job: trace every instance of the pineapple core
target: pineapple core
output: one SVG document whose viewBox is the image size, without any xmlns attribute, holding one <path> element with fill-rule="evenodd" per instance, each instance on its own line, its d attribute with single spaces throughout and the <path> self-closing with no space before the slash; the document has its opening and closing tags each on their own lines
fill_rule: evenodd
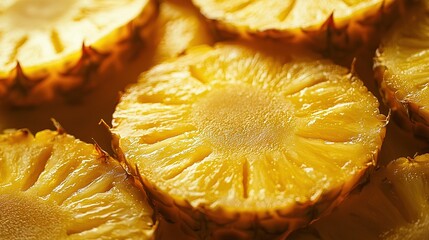
<svg viewBox="0 0 429 240">
<path fill-rule="evenodd" d="M 199 130 L 205 139 L 212 144 L 215 150 L 231 152 L 239 150 L 248 152 L 266 150 L 272 150 L 277 146 L 281 146 L 288 134 L 288 130 L 291 131 L 291 116 L 287 113 L 291 106 L 281 97 L 263 90 L 256 87 L 242 84 L 232 84 L 214 89 L 205 96 L 195 103 L 193 110 L 193 120 Z"/>
<path fill-rule="evenodd" d="M 0 239 L 58 239 L 66 235 L 65 217 L 62 213 L 57 205 L 46 202 L 38 198 L 19 193 L 12 194 L 0 194 L 0 224 Z"/>
</svg>

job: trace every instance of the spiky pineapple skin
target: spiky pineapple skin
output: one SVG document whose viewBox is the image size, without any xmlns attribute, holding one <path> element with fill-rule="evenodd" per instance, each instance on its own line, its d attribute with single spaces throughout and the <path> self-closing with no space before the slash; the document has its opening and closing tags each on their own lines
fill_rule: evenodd
<svg viewBox="0 0 429 240">
<path fill-rule="evenodd" d="M 329 212 L 343 201 L 347 194 L 364 180 L 375 165 L 381 145 L 385 135 L 385 129 L 380 129 L 380 134 L 377 138 L 378 147 L 368 155 L 364 167 L 351 176 L 349 181 L 333 189 L 327 189 L 319 198 L 302 202 L 298 202 L 292 207 L 286 209 L 282 208 L 257 210 L 250 209 L 244 210 L 231 209 L 220 207 L 212 208 L 207 204 L 192 204 L 183 197 L 173 196 L 157 186 L 157 182 L 147 178 L 139 170 L 135 162 L 127 158 L 127 153 L 125 149 L 130 149 L 128 139 L 123 140 L 120 130 L 114 129 L 124 121 L 123 116 L 113 121 L 112 136 L 112 145 L 117 156 L 130 174 L 139 178 L 158 216 L 160 222 L 158 234 L 160 239 L 169 239 L 180 235 L 184 239 L 284 239 L 294 230 L 305 225 Z M 354 75 L 350 73 L 350 80 L 359 81 Z M 129 101 L 124 94 L 124 102 Z M 172 235 L 173 229 L 177 229 Z M 128 157 L 132 158 L 132 153 Z"/>
<path fill-rule="evenodd" d="M 414 240 L 426 239 L 428 235 L 428 203 L 427 199 L 428 193 L 429 154 L 426 153 L 421 155 L 416 155 L 413 157 L 401 157 L 392 161 L 387 164 L 376 169 L 360 187 L 350 194 L 349 198 L 332 213 L 319 220 L 314 222 L 307 227 L 294 232 L 290 237 L 291 240 L 354 239 L 352 240 L 369 239 L 374 240 L 383 239 L 387 240 L 400 239 L 416 239 Z M 337 226 L 341 226 L 340 230 Z"/>
<path fill-rule="evenodd" d="M 55 123 L 58 131 L 46 130 L 40 131 L 34 135 L 27 129 L 8 129 L 0 134 L 0 165 L 4 166 L 0 173 L 0 208 L 5 215 L 0 218 L 17 223 L 24 218 L 29 218 L 29 221 L 25 220 L 18 226 L 7 226 L 9 222 L 2 222 L 0 229 L 6 229 L 6 231 L 0 231 L 0 239 L 135 239 L 152 239 L 154 223 L 150 221 L 152 209 L 147 206 L 146 196 L 137 180 L 127 174 L 117 160 L 111 157 L 95 143 L 93 145 L 82 142 L 67 133 L 59 124 Z M 26 212 L 25 201 L 22 201 L 12 204 L 24 210 L 17 209 L 18 216 L 8 215 L 8 202 L 1 201 L 6 197 L 13 199 L 30 201 L 36 213 Z M 79 164 L 85 164 L 89 163 L 86 173 L 79 175 L 83 182 L 75 182 L 68 186 L 66 191 L 58 190 L 69 182 L 70 172 L 79 171 Z M 31 218 L 33 213 L 42 220 L 56 219 L 49 226 L 41 226 Z M 94 222 L 106 221 L 103 226 L 94 227 L 92 222 L 82 222 L 82 218 L 87 214 L 92 216 Z M 59 152 L 75 148 L 76 152 L 70 153 L 64 152 L 61 159 L 50 159 Z M 106 179 L 109 188 L 100 191 L 95 185 L 107 183 L 99 183 L 102 178 Z M 77 191 L 68 196 L 70 190 L 82 184 L 89 184 L 90 189 L 77 187 Z M 45 228 L 53 232 L 55 236 L 43 234 Z M 69 200 L 80 194 L 84 195 L 77 201 Z M 29 232 L 16 232 L 21 228 L 30 228 Z M 10 161 L 19 166 L 5 166 Z M 94 203 L 88 205 L 93 199 L 102 198 Z M 42 167 L 38 170 L 30 170 L 28 169 Z M 78 156 L 70 160 L 70 155 Z M 83 225 L 88 226 L 76 231 Z M 53 187 L 52 191 L 44 192 Z M 39 176 L 34 178 L 39 170 Z M 14 170 L 13 174 L 7 170 Z M 129 228 L 122 228 L 125 224 Z M 30 182 L 34 185 L 27 186 Z M 57 225 L 62 225 L 59 229 Z"/>
<path fill-rule="evenodd" d="M 211 239 L 215 240 L 232 239 L 242 240 L 249 239 L 285 239 L 295 230 L 310 223 L 310 222 L 323 216 L 328 213 L 342 202 L 353 189 L 358 186 L 367 179 L 369 173 L 373 171 L 374 167 L 373 163 L 369 163 L 368 168 L 357 173 L 354 178 L 348 183 L 323 194 L 316 202 L 299 203 L 295 209 L 286 210 L 282 209 L 275 209 L 271 211 L 246 211 L 238 212 L 231 209 L 225 209 L 221 208 L 213 209 L 207 207 L 203 205 L 193 206 L 185 199 L 174 198 L 167 193 L 157 187 L 152 183 L 141 175 L 137 167 L 128 162 L 123 151 L 121 150 L 119 142 L 120 138 L 117 134 L 112 134 L 112 141 L 115 153 L 130 174 L 137 177 L 141 182 L 151 204 L 156 212 L 159 223 L 156 233 L 157 239 L 169 239 L 173 237 L 181 239 Z M 377 152 L 373 158 L 377 160 Z"/>
<path fill-rule="evenodd" d="M 79 99 L 86 93 L 103 81 L 100 79 L 114 69 L 118 71 L 125 68 L 128 62 L 136 61 L 145 46 L 145 42 L 152 31 L 152 22 L 155 21 L 158 10 L 158 2 L 155 0 L 149 0 L 148 3 L 137 16 L 125 25 L 118 28 L 112 31 L 97 41 L 91 44 L 87 44 L 83 41 L 81 50 L 70 54 L 64 57 L 58 61 L 46 62 L 33 66 L 22 66 L 17 60 L 15 68 L 8 72 L 0 72 L 0 100 L 12 106 L 32 106 L 57 100 L 74 101 Z"/>
<path fill-rule="evenodd" d="M 376 80 L 380 94 L 384 103 L 388 106 L 391 111 L 392 116 L 397 123 L 401 127 L 405 130 L 413 133 L 416 137 L 424 139 L 429 139 L 429 111 L 422 108 L 416 103 L 405 99 L 401 99 L 397 94 L 398 90 L 390 86 L 386 83 L 386 79 L 390 78 L 391 74 L 384 65 L 376 60 L 374 71 Z M 379 57 L 381 49 L 376 52 Z"/>
<path fill-rule="evenodd" d="M 382 32 L 390 26 L 394 18 L 401 15 L 409 5 L 409 1 L 405 0 L 386 0 L 377 8 L 371 9 L 371 11 L 361 13 L 353 17 L 347 21 L 336 21 L 334 18 L 335 13 L 331 14 L 322 25 L 299 29 L 287 29 L 283 30 L 271 28 L 273 29 L 256 30 L 246 26 L 236 26 L 233 24 L 216 19 L 208 14 L 204 15 L 210 23 L 218 30 L 220 35 L 227 39 L 236 38 L 254 39 L 261 38 L 271 38 L 289 44 L 303 43 L 308 47 L 314 50 L 322 53 L 326 56 L 331 57 L 341 62 L 352 63 L 350 57 L 357 55 L 359 51 L 369 47 L 374 47 L 371 45 L 379 40 Z M 352 50 L 353 54 L 349 54 Z"/>
</svg>

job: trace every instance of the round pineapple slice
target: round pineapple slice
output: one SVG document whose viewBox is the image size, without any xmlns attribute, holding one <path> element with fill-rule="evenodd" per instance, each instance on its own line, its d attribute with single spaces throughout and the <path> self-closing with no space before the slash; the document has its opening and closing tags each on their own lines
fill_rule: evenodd
<svg viewBox="0 0 429 240">
<path fill-rule="evenodd" d="M 408 13 L 393 27 L 391 32 L 385 36 L 377 52 L 375 60 L 376 78 L 378 82 L 381 94 L 384 100 L 392 110 L 399 121 L 400 125 L 409 130 L 413 130 L 418 135 L 429 139 L 429 51 L 429 7 L 427 3 L 422 6 L 418 6 Z"/>
<path fill-rule="evenodd" d="M 148 48 L 148 51 L 153 51 L 152 55 L 153 55 L 151 64 L 154 65 L 168 59 L 184 53 L 189 47 L 204 44 L 212 44 L 214 41 L 214 35 L 198 11 L 192 3 L 186 0 L 164 0 L 160 2 L 158 18 L 154 24 L 154 30 L 150 38 L 151 47 Z"/>
<path fill-rule="evenodd" d="M 80 141 L 60 131 L 45 130 L 33 135 L 26 129 L 16 130 L 5 131 L 0 137 L 0 239 L 150 239 L 153 231 L 152 211 L 147 202 L 143 193 L 134 183 L 133 178 L 127 175 L 119 163 L 111 158 L 98 147 Z"/>
<path fill-rule="evenodd" d="M 213 239 L 250 238 L 261 239 L 287 235 L 293 230 L 309 222 L 340 202 L 355 185 L 370 166 L 374 165 L 385 134 L 385 117 L 379 113 L 377 100 L 364 86 L 362 82 L 343 68 L 298 49 L 287 49 L 267 43 L 232 43 L 220 43 L 212 47 L 204 46 L 193 48 L 184 56 L 157 66 L 142 75 L 138 83 L 126 90 L 113 114 L 113 144 L 120 159 L 128 164 L 130 172 L 140 176 L 150 198 L 166 222 L 179 224 L 187 238 Z"/>
<path fill-rule="evenodd" d="M 0 2 L 0 97 L 16 105 L 33 105 L 52 100 L 56 97 L 66 92 L 70 95 L 90 89 L 97 81 L 97 76 L 113 63 L 130 61 L 130 53 L 134 54 L 142 44 L 142 38 L 147 34 L 145 25 L 155 13 L 156 7 L 152 0 L 65 0 L 58 1 L 52 0 L 9 0 Z"/>
<path fill-rule="evenodd" d="M 264 0 L 260 1 L 242 0 L 223 1 L 215 0 L 192 0 L 195 5 L 199 7 L 204 16 L 215 23 L 218 28 L 227 32 L 234 33 L 245 37 L 260 36 L 288 39 L 292 41 L 309 41 L 314 45 L 325 50 L 332 51 L 336 49 L 347 49 L 356 47 L 364 42 L 369 42 L 383 24 L 382 20 L 392 12 L 396 13 L 400 4 L 393 0 L 338 0 L 324 1 L 298 0 L 274 1 Z"/>
<path fill-rule="evenodd" d="M 343 239 L 358 240 L 362 239 L 375 240 L 381 239 L 390 240 L 417 240 L 426 239 L 429 235 L 429 153 L 415 157 L 414 159 L 406 158 L 400 158 L 388 164 L 387 167 L 381 168 L 376 171 L 370 176 L 369 181 L 360 191 L 350 195 L 341 205 L 330 214 L 311 224 L 309 228 L 292 234 L 291 239 L 325 239 L 338 240 Z"/>
</svg>

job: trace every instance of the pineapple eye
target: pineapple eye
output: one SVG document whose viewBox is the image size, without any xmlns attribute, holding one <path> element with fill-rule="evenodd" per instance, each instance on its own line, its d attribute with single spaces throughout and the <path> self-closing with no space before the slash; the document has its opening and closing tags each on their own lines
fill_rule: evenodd
<svg viewBox="0 0 429 240">
<path fill-rule="evenodd" d="M 201 132 L 205 137 L 215 148 L 219 148 L 223 150 L 237 151 L 237 149 L 241 149 L 245 151 L 265 150 L 272 149 L 281 144 L 292 129 L 290 125 L 292 120 L 290 115 L 291 105 L 279 96 L 254 86 L 239 84 L 231 84 L 219 88 L 215 88 L 194 104 L 193 113 L 195 123 Z"/>
</svg>

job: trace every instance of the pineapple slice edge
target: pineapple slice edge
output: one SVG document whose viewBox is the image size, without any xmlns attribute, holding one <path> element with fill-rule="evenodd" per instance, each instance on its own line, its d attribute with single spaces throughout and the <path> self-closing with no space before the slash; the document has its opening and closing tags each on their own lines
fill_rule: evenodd
<svg viewBox="0 0 429 240">
<path fill-rule="evenodd" d="M 140 51 L 138 46 L 151 32 L 150 24 L 155 18 L 158 6 L 154 0 L 132 0 L 115 8 L 116 3 L 106 1 L 98 2 L 80 2 L 63 1 L 52 5 L 61 8 L 67 7 L 67 2 L 71 5 L 57 17 L 59 23 L 51 25 L 34 27 L 26 26 L 22 19 L 22 30 L 18 27 L 14 32 L 21 34 L 13 39 L 3 39 L 10 35 L 0 34 L 6 47 L 2 48 L 2 53 L 0 76 L 0 97 L 12 105 L 25 106 L 37 105 L 60 98 L 71 98 L 93 88 L 100 81 L 96 79 L 110 68 L 121 68 L 121 62 L 127 62 L 134 61 L 136 52 Z M 18 0 L 1 7 L 0 17 L 5 19 L 0 26 L 0 33 L 6 32 L 8 28 L 18 23 L 7 21 L 21 16 L 27 20 L 32 16 L 38 16 L 42 19 L 56 14 L 54 9 L 47 8 L 45 12 L 37 13 L 37 4 L 42 4 L 47 0 L 37 0 L 34 5 L 24 6 L 23 0 Z M 118 20 L 113 24 L 107 25 L 103 22 L 110 18 Z M 120 16 L 125 12 L 129 12 L 126 18 Z M 64 31 L 58 28 L 62 26 L 70 29 Z M 37 24 L 38 18 L 29 23 Z M 81 26 L 82 30 L 75 26 Z M 32 46 L 35 50 L 30 51 Z"/>
<path fill-rule="evenodd" d="M 134 182 L 134 178 L 127 175 L 120 164 L 109 156 L 96 145 L 84 143 L 60 131 L 43 130 L 33 135 L 26 129 L 4 131 L 0 136 L 0 205 L 1 213 L 0 238 L 5 239 L 23 238 L 28 239 L 93 239 L 103 237 L 135 239 L 150 239 L 153 233 L 152 210 L 146 200 L 145 194 Z"/>
<path fill-rule="evenodd" d="M 369 96 L 370 106 L 375 108 L 371 110 L 365 110 L 367 115 L 372 110 L 373 120 L 369 121 L 373 129 L 372 136 L 379 136 L 374 139 L 362 135 L 356 136 L 354 140 L 349 140 L 351 144 L 337 144 L 334 139 L 330 139 L 331 144 L 338 146 L 338 151 L 350 151 L 353 141 L 368 142 L 372 150 L 362 155 L 361 166 L 350 167 L 351 175 L 326 186 L 328 190 L 320 190 L 304 197 L 291 198 L 285 203 L 278 205 L 272 203 L 275 198 L 257 200 L 258 193 L 251 189 L 259 177 L 251 170 L 257 162 L 264 162 L 255 154 L 248 154 L 250 158 L 254 155 L 255 160 L 242 158 L 239 153 L 236 158 L 227 155 L 223 160 L 210 157 L 222 150 L 210 149 L 202 143 L 210 138 L 210 134 L 218 134 L 219 139 L 210 139 L 212 145 L 217 145 L 226 148 L 234 149 L 237 145 L 220 135 L 214 129 L 216 125 L 210 126 L 207 132 L 195 122 L 195 115 L 200 115 L 198 122 L 203 119 L 203 125 L 210 125 L 210 121 L 222 121 L 222 117 L 233 111 L 238 111 L 244 115 L 250 116 L 251 112 L 266 111 L 257 104 L 276 106 L 283 115 L 288 107 L 274 102 L 263 102 L 268 98 L 259 93 L 246 94 L 241 85 L 241 81 L 252 84 L 251 78 L 256 74 L 261 74 L 258 69 L 252 70 L 251 66 L 257 68 L 255 63 L 268 55 L 256 53 L 254 59 L 250 58 L 240 61 L 239 56 L 243 53 L 235 49 L 240 47 L 233 44 L 223 43 L 210 47 L 197 47 L 188 51 L 188 56 L 162 64 L 143 74 L 139 81 L 140 86 L 130 87 L 122 97 L 114 114 L 112 133 L 114 149 L 117 153 L 120 160 L 126 163 L 133 174 L 141 177 L 149 196 L 164 219 L 171 222 L 180 222 L 186 228 L 195 228 L 203 226 L 210 228 L 217 224 L 230 221 L 232 227 L 235 220 L 238 228 L 252 225 L 257 225 L 269 233 L 278 233 L 287 229 L 292 230 L 312 220 L 342 201 L 343 197 L 357 184 L 366 169 L 374 164 L 384 136 L 385 117 L 378 112 L 378 102 L 375 97 L 371 95 L 361 82 L 350 74 L 345 69 L 333 66 L 327 67 L 331 71 L 343 74 L 343 80 L 339 77 L 331 82 L 348 82 L 357 93 Z M 233 174 L 223 176 L 230 181 L 243 182 L 239 192 L 245 192 L 239 194 L 232 192 L 226 195 L 221 202 L 203 200 L 205 195 L 192 191 L 193 187 L 186 190 L 178 190 L 188 183 L 193 181 L 191 172 L 204 174 L 204 168 L 198 168 L 198 164 L 206 161 L 214 175 L 210 177 L 195 179 L 197 184 L 211 184 L 215 188 L 221 189 L 221 184 L 225 184 L 222 175 L 222 170 L 227 174 L 233 171 L 238 171 L 243 176 Z M 227 90 L 213 93 L 212 89 L 218 89 L 217 85 L 228 88 L 230 84 L 222 85 L 222 75 L 216 76 L 216 70 L 228 72 L 228 63 L 234 65 L 233 60 L 227 58 L 237 59 L 237 65 L 246 64 L 246 60 L 255 65 L 251 65 L 247 78 L 242 80 L 233 75 L 225 77 L 234 79 L 231 84 L 239 84 Z M 291 52 L 279 58 L 273 57 L 267 65 L 272 64 L 276 70 L 290 67 L 290 71 L 302 71 L 303 66 L 282 66 L 275 61 L 283 62 L 294 61 L 297 53 Z M 214 74 L 211 79 L 204 75 L 205 73 L 199 70 L 198 64 L 206 66 L 205 59 L 228 59 L 226 65 L 214 66 L 212 72 L 207 74 Z M 241 118 L 235 121 L 231 119 L 221 124 L 226 132 L 235 133 L 228 127 L 230 123 L 232 129 L 245 125 L 255 126 L 260 124 L 261 119 L 255 118 L 253 123 Z M 269 122 L 269 127 L 274 126 L 262 140 L 267 142 L 256 141 L 268 147 L 262 152 L 272 147 L 270 140 L 279 141 L 276 136 L 267 136 L 273 133 L 279 125 L 283 128 L 288 124 L 278 122 L 271 126 L 274 119 L 267 118 L 262 120 Z M 234 101 L 241 101 L 238 96 L 245 96 L 243 105 L 239 104 L 219 113 L 220 119 L 203 109 L 212 109 L 211 105 L 221 109 Z M 307 86 L 295 86 L 297 89 L 289 89 L 291 95 L 297 97 L 302 89 L 312 93 L 312 87 L 330 80 L 320 80 Z M 301 144 L 310 146 L 314 154 L 320 154 L 318 149 L 322 143 L 316 139 L 324 137 L 317 136 L 314 141 L 297 141 Z M 173 147 L 181 144 L 190 144 L 189 150 L 183 149 L 184 163 L 176 162 L 169 154 L 177 155 L 180 159 L 181 154 L 180 147 Z M 197 95 L 205 96 L 206 102 L 201 105 L 202 111 L 198 111 L 192 103 Z M 233 170 L 224 167 L 222 162 L 236 162 L 240 165 L 232 167 Z M 273 161 L 281 155 L 268 153 L 266 162 Z M 312 171 L 311 167 L 306 168 L 301 165 L 301 170 L 293 170 L 299 175 L 306 171 Z M 224 47 L 230 53 L 225 56 L 216 53 Z M 174 77 L 178 81 L 183 81 L 169 86 L 169 77 Z M 161 113 L 171 111 L 174 116 L 180 120 L 176 120 Z M 345 103 L 335 107 L 347 109 L 353 103 Z M 186 177 L 175 184 L 171 183 L 180 176 Z M 298 125 L 305 129 L 305 124 L 300 120 L 296 120 Z M 207 134 L 204 141 L 198 138 L 198 134 Z M 332 157 L 336 159 L 340 156 L 325 154 L 323 158 Z M 246 151 L 254 152 L 254 147 L 251 143 Z M 314 68 L 320 65 L 328 64 L 322 61 L 316 63 Z M 344 134 L 353 135 L 353 130 L 348 129 Z M 204 85 L 209 83 L 213 82 L 206 92 Z M 264 90 L 274 90 L 268 86 L 261 85 Z M 365 152 L 365 148 L 362 146 L 354 150 Z M 218 101 L 220 95 L 230 100 Z M 305 56 L 301 61 L 307 62 L 311 57 Z M 354 162 L 343 163 L 345 169 Z M 172 91 L 164 90 L 167 85 L 171 89 L 180 88 Z M 310 132 L 299 133 L 305 138 Z M 257 105 L 245 105 L 245 100 Z M 266 129 L 256 129 L 261 135 Z M 192 104 L 194 110 L 186 110 Z M 315 114 L 323 114 L 323 111 L 318 112 L 314 110 Z M 193 150 L 201 153 L 192 155 Z M 267 79 L 273 76 L 261 75 Z M 215 181 L 215 176 L 220 177 L 219 181 Z M 333 86 L 332 91 L 340 91 Z M 313 190 L 324 185 L 317 185 Z M 160 160 L 149 160 L 153 157 Z M 280 81 L 281 76 L 279 78 L 272 81 Z M 186 87 L 178 87 L 182 83 Z M 170 164 L 174 164 L 170 168 L 166 164 Z M 157 164 L 165 166 L 165 168 L 157 166 Z M 261 205 L 254 205 L 257 201 Z M 289 141 L 281 138 L 280 141 Z M 161 123 L 165 120 L 167 125 Z M 204 53 L 208 56 L 201 57 Z M 260 84 L 265 84 L 263 79 Z M 181 119 L 186 123 L 180 123 Z M 217 194 L 211 190 L 212 194 Z"/>
</svg>

